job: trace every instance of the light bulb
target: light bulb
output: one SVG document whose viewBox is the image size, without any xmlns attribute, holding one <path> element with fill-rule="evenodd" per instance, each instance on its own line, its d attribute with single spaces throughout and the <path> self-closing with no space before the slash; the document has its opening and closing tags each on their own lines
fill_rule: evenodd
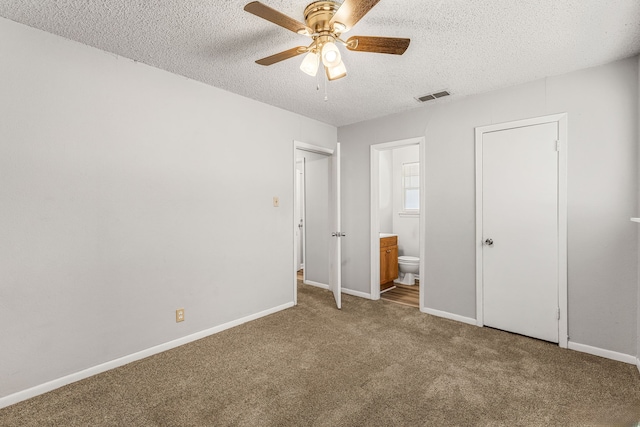
<svg viewBox="0 0 640 427">
<path fill-rule="evenodd" d="M 305 73 L 311 76 L 316 76 L 319 65 L 319 61 L 318 54 L 314 52 L 309 52 L 305 57 L 300 65 L 300 69 Z"/>
<path fill-rule="evenodd" d="M 326 67 L 326 71 L 327 77 L 329 81 L 336 80 L 346 76 L 347 75 L 346 68 L 343 62 L 341 61 L 340 60 L 339 64 L 333 67 Z"/>
<path fill-rule="evenodd" d="M 341 57 L 340 52 L 334 42 L 329 41 L 324 44 L 322 48 L 322 56 L 323 64 L 327 67 L 334 67 L 338 65 L 341 61 Z"/>
</svg>

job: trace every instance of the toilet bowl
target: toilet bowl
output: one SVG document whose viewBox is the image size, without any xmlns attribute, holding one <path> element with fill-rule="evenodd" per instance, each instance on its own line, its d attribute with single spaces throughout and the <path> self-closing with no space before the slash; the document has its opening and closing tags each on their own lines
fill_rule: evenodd
<svg viewBox="0 0 640 427">
<path fill-rule="evenodd" d="M 405 285 L 415 285 L 415 278 L 419 270 L 419 258 L 411 256 L 398 256 L 398 263 L 399 271 L 403 274 L 401 278 L 396 282 Z"/>
</svg>

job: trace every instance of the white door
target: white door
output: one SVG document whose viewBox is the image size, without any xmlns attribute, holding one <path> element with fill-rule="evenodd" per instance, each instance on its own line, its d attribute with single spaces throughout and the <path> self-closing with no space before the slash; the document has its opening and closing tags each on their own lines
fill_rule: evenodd
<svg viewBox="0 0 640 427">
<path fill-rule="evenodd" d="M 341 240 L 344 235 L 341 231 L 340 202 L 340 144 L 338 143 L 332 157 L 332 190 L 331 192 L 329 212 L 331 235 L 331 240 L 329 246 L 330 273 L 329 280 L 329 286 L 334 295 L 337 307 L 341 309 Z"/>
<path fill-rule="evenodd" d="M 559 312 L 558 290 L 559 282 L 559 208 L 558 200 L 559 164 L 556 142 L 558 138 L 558 122 L 552 122 L 484 133 L 482 139 L 482 231 L 482 246 L 483 320 L 485 325 L 552 342 L 558 342 Z"/>
<path fill-rule="evenodd" d="M 298 271 L 304 268 L 304 192 L 304 174 L 302 169 L 296 169 L 296 194 L 295 217 L 297 224 L 295 231 L 297 254 L 296 270 Z M 303 168 L 305 163 L 301 160 L 299 167 Z"/>
</svg>

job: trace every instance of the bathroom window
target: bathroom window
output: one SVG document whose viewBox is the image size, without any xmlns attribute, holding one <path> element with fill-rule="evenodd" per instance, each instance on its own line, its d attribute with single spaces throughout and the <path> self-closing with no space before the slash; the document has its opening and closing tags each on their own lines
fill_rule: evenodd
<svg viewBox="0 0 640 427">
<path fill-rule="evenodd" d="M 402 166 L 402 181 L 403 199 L 402 203 L 403 213 L 408 214 L 419 214 L 420 201 L 419 200 L 419 185 L 420 181 L 419 170 L 420 172 L 419 162 L 415 162 L 411 163 L 404 163 Z"/>
</svg>

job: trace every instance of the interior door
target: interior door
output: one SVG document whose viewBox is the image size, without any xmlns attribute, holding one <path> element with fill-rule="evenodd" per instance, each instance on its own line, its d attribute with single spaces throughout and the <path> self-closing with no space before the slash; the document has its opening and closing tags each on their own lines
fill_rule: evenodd
<svg viewBox="0 0 640 427">
<path fill-rule="evenodd" d="M 296 166 L 302 169 L 296 169 L 296 194 L 295 217 L 297 222 L 297 226 L 295 230 L 297 243 L 297 256 L 296 270 L 298 271 L 304 267 L 304 210 L 304 172 L 303 174 L 304 163 L 303 158 Z"/>
<path fill-rule="evenodd" d="M 329 246 L 329 254 L 330 266 L 329 285 L 330 289 L 333 293 L 336 302 L 337 308 L 341 309 L 341 240 L 344 235 L 341 231 L 340 200 L 340 144 L 338 143 L 332 157 L 332 185 L 329 210 L 331 236 L 331 240 Z"/>
<path fill-rule="evenodd" d="M 482 144 L 482 223 L 483 314 L 485 325 L 553 342 L 558 342 L 559 231 L 558 208 L 558 153 L 555 146 L 558 136 L 558 124 L 554 122 L 484 133 Z"/>
</svg>

